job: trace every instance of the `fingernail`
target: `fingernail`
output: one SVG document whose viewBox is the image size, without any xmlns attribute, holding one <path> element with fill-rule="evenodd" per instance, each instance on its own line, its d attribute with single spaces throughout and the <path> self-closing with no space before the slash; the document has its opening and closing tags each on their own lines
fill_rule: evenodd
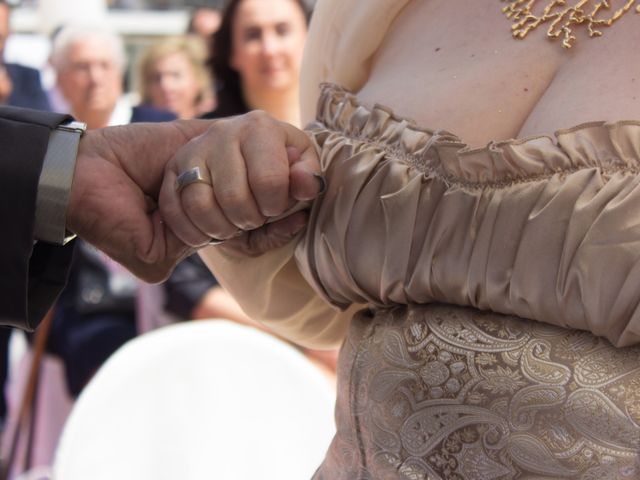
<svg viewBox="0 0 640 480">
<path fill-rule="evenodd" d="M 320 189 L 317 195 L 321 195 L 325 193 L 328 187 L 328 185 L 326 179 L 322 174 L 318 173 L 313 173 L 313 176 L 319 180 L 320 184 Z"/>
</svg>

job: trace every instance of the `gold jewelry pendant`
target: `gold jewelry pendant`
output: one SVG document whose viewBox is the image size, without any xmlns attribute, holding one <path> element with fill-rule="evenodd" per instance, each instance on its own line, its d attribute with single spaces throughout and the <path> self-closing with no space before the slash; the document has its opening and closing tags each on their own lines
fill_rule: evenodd
<svg viewBox="0 0 640 480">
<path fill-rule="evenodd" d="M 531 31 L 544 24 L 549 24 L 547 36 L 554 40 L 562 37 L 562 44 L 564 48 L 571 48 L 576 39 L 572 29 L 577 26 L 586 26 L 590 37 L 597 37 L 602 35 L 601 27 L 609 27 L 632 8 L 640 0 L 624 0 L 624 4 L 616 10 L 612 10 L 612 0 L 575 0 L 573 6 L 567 6 L 567 0 L 552 0 L 543 8 L 536 8 L 539 0 L 501 0 L 509 4 L 502 8 L 503 13 L 513 22 L 511 28 L 513 37 L 520 39 L 525 38 Z M 636 6 L 636 13 L 640 13 L 640 4 Z"/>
</svg>

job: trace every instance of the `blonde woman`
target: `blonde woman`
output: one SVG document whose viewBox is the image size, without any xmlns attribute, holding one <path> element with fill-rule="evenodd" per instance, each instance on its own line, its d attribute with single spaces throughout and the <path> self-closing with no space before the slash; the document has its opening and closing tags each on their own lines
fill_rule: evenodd
<svg viewBox="0 0 640 480">
<path fill-rule="evenodd" d="M 141 102 L 154 107 L 168 110 L 173 112 L 181 119 L 194 118 L 212 109 L 215 105 L 215 100 L 212 79 L 206 64 L 207 58 L 207 47 L 203 40 L 194 36 L 178 36 L 165 38 L 151 45 L 143 54 L 140 64 L 140 73 L 141 83 L 140 88 Z"/>
</svg>

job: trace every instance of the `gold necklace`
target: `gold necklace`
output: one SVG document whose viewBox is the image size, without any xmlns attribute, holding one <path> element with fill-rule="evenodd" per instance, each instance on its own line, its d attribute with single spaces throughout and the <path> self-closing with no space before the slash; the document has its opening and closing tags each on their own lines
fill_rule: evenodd
<svg viewBox="0 0 640 480">
<path fill-rule="evenodd" d="M 537 14 L 532 12 L 539 0 L 500 0 L 509 4 L 502 8 L 503 13 L 513 22 L 511 28 L 514 38 L 522 39 L 539 26 L 550 22 L 546 35 L 553 40 L 562 37 L 562 44 L 564 48 L 571 48 L 576 39 L 573 33 L 573 27 L 587 25 L 589 37 L 599 37 L 603 33 L 597 28 L 610 26 L 631 9 L 639 0 L 624 0 L 625 4 L 613 12 L 611 8 L 612 0 L 576 0 L 573 6 L 567 6 L 567 0 L 553 0 L 545 6 L 541 13 Z M 605 15 L 605 11 L 612 11 L 607 18 L 598 18 Z M 636 13 L 640 13 L 640 4 L 636 6 Z M 590 13 L 586 12 L 591 9 Z"/>
</svg>

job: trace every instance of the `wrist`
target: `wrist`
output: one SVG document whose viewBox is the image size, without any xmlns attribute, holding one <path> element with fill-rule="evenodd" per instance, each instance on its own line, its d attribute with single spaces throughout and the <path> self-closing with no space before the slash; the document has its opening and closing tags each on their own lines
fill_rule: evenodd
<svg viewBox="0 0 640 480">
<path fill-rule="evenodd" d="M 105 177 L 102 168 L 102 160 L 108 157 L 106 146 L 99 129 L 87 131 L 80 139 L 73 178 L 70 191 L 66 214 L 66 228 L 71 231 L 81 236 L 86 235 L 86 227 L 91 216 L 88 211 L 92 196 L 96 194 L 96 183 L 94 177 L 98 176 Z"/>
</svg>

